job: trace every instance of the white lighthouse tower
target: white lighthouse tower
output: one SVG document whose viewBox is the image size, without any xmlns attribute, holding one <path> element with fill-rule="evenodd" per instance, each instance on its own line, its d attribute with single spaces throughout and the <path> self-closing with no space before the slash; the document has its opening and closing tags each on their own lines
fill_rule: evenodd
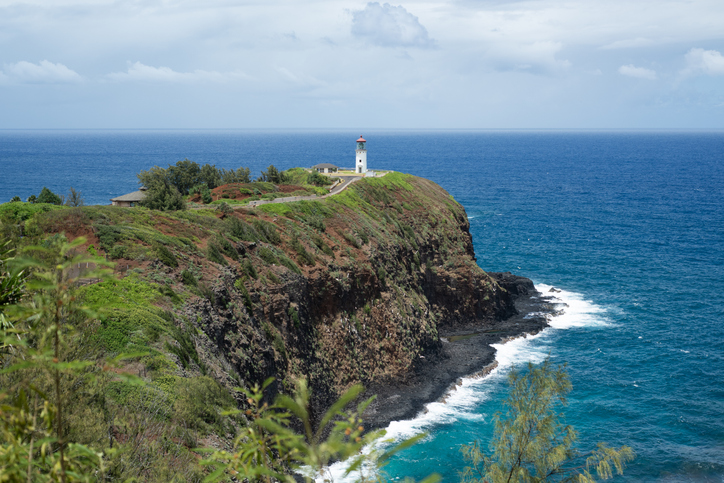
<svg viewBox="0 0 724 483">
<path fill-rule="evenodd" d="M 367 158 L 366 141 L 361 135 L 360 138 L 356 141 L 357 145 L 356 150 L 356 160 L 355 169 L 356 173 L 361 174 L 367 174 Z"/>
</svg>

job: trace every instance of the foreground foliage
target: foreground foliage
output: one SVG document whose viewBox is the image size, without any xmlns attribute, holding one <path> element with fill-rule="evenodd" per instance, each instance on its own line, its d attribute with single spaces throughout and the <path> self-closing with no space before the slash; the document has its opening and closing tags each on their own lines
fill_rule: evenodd
<svg viewBox="0 0 724 483">
<path fill-rule="evenodd" d="M 343 477 L 353 475 L 356 482 L 385 481 L 381 470 L 392 455 L 412 445 L 425 435 L 420 435 L 382 451 L 374 448 L 385 434 L 384 430 L 365 432 L 361 416 L 374 397 L 359 403 L 355 409 L 345 410 L 362 393 L 362 386 L 355 386 L 350 389 L 326 411 L 317 424 L 313 424 L 309 408 L 310 396 L 306 381 L 300 380 L 292 397 L 281 394 L 272 405 L 264 401 L 264 391 L 274 380 L 269 378 L 262 387 L 256 386 L 251 391 L 244 391 L 252 408 L 245 411 L 250 423 L 237 434 L 232 451 L 214 451 L 204 463 L 217 469 L 203 481 L 210 482 L 222 480 L 230 476 L 236 479 L 269 483 L 273 481 L 296 482 L 289 470 L 303 474 L 306 481 L 334 482 L 329 465 L 338 460 L 347 461 Z M 432 475 L 420 483 L 437 483 L 441 478 L 437 475 Z M 301 427 L 301 431 L 295 431 L 293 416 Z"/>
<path fill-rule="evenodd" d="M 509 377 L 511 390 L 506 402 L 508 408 L 504 419 L 499 413 L 495 417 L 495 431 L 488 453 L 482 449 L 479 442 L 462 447 L 463 456 L 472 464 L 462 474 L 462 483 L 508 483 L 569 482 L 592 483 L 598 478 L 609 479 L 615 473 L 622 474 L 625 463 L 634 459 L 634 452 L 628 447 L 612 448 L 600 443 L 597 449 L 585 454 L 580 453 L 574 446 L 577 436 L 572 426 L 563 424 L 561 414 L 556 411 L 556 406 L 565 404 L 571 385 L 568 375 L 562 367 L 554 368 L 548 358 L 539 368 L 529 364 L 525 376 L 515 370 Z"/>
<path fill-rule="evenodd" d="M 19 304 L 9 306 L 6 311 L 15 324 L 5 323 L 2 331 L 4 356 L 10 360 L 0 373 L 9 376 L 2 380 L 7 385 L 0 394 L 0 465 L 3 469 L 1 481 L 90 481 L 97 470 L 102 472 L 101 455 L 87 447 L 67 440 L 67 417 L 69 401 L 68 383 L 83 377 L 90 362 L 74 358 L 68 343 L 75 333 L 74 322 L 90 316 L 86 308 L 78 304 L 73 289 L 74 280 L 67 275 L 73 265 L 83 263 L 103 264 L 103 260 L 74 252 L 85 240 L 80 238 L 72 243 L 63 243 L 59 245 L 27 247 L 25 251 L 35 256 L 15 259 L 15 274 L 25 269 L 31 273 L 26 285 L 29 295 Z M 107 272 L 98 270 L 90 276 L 103 277 Z M 3 275 L 3 283 L 13 276 Z"/>
</svg>

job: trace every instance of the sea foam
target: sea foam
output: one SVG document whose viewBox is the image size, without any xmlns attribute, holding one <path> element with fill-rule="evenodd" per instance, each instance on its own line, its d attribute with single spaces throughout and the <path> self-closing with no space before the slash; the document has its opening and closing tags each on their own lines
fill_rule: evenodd
<svg viewBox="0 0 724 483">
<path fill-rule="evenodd" d="M 574 328 L 595 327 L 603 327 L 611 325 L 606 315 L 607 309 L 584 299 L 582 294 L 557 288 L 550 292 L 552 286 L 538 282 L 535 286 L 538 291 L 555 305 L 556 312 L 548 317 L 549 327 L 534 335 L 525 335 L 492 345 L 496 350 L 495 367 L 482 377 L 476 376 L 462 378 L 461 384 L 453 385 L 441 400 L 429 403 L 415 418 L 391 422 L 386 429 L 386 435 L 376 448 L 364 448 L 366 453 L 426 432 L 437 426 L 456 423 L 456 421 L 482 419 L 483 415 L 476 409 L 490 397 L 495 385 L 490 383 L 498 382 L 509 374 L 512 368 L 521 366 L 530 362 L 536 364 L 541 362 L 552 352 L 550 336 L 556 331 Z M 344 483 L 354 481 L 354 475 L 343 477 L 347 466 L 343 462 L 337 462 L 325 470 L 332 476 L 334 481 Z"/>
</svg>

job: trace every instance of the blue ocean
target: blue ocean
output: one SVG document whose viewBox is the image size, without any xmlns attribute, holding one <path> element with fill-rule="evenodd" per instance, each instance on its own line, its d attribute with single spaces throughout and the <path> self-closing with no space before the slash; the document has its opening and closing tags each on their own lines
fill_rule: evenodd
<svg viewBox="0 0 724 483">
<path fill-rule="evenodd" d="M 631 446 L 638 454 L 619 481 L 724 482 L 724 132 L 456 131 L 213 131 L 0 131 L 0 202 L 39 193 L 44 185 L 62 195 L 72 186 L 91 204 L 109 204 L 109 198 L 138 189 L 135 174 L 154 165 L 164 166 L 185 158 L 226 168 L 249 166 L 255 175 L 271 164 L 282 169 L 328 162 L 341 166 L 353 166 L 355 139 L 362 133 L 367 140 L 369 169 L 392 169 L 428 178 L 447 189 L 468 211 L 478 264 L 487 271 L 510 271 L 532 278 L 543 293 L 554 287 L 562 314 L 551 319 L 551 327 L 534 337 L 518 339 L 498 346 L 498 367 L 488 378 L 467 380 L 442 403 L 433 403 L 417 419 L 391 423 L 388 434 L 397 437 L 427 432 L 425 441 L 398 456 L 386 469 L 391 479 L 441 473 L 445 482 L 456 482 L 465 463 L 458 448 L 477 439 L 487 443 L 492 433 L 492 417 L 506 395 L 506 376 L 511 369 L 549 357 L 568 366 L 573 386 L 565 412 L 567 422 L 578 430 L 581 450 L 592 449 L 598 441 Z"/>
</svg>

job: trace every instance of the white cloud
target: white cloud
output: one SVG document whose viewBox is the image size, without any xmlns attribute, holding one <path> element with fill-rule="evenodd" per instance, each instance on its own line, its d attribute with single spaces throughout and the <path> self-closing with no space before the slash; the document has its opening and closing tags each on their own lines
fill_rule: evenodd
<svg viewBox="0 0 724 483">
<path fill-rule="evenodd" d="M 619 67 L 618 72 L 622 75 L 635 78 L 650 80 L 657 80 L 657 73 L 653 70 L 641 67 L 637 67 L 632 64 L 627 65 L 623 65 Z"/>
<path fill-rule="evenodd" d="M 485 56 L 487 61 L 491 62 L 496 70 L 503 71 L 522 71 L 532 73 L 549 73 L 566 69 L 572 64 L 567 60 L 556 59 L 556 55 L 563 47 L 562 43 L 550 41 L 540 41 L 527 44 L 505 43 L 499 43 L 489 46 Z"/>
<path fill-rule="evenodd" d="M 44 60 L 36 64 L 26 61 L 22 61 L 12 64 L 5 64 L 4 67 L 3 77 L 6 81 L 22 83 L 72 83 L 79 82 L 83 80 L 79 74 L 60 63 L 55 64 L 46 60 Z"/>
<path fill-rule="evenodd" d="M 418 18 L 401 6 L 394 6 L 387 3 L 369 2 L 363 10 L 352 12 L 352 26 L 351 31 L 353 36 L 363 39 L 375 45 L 386 47 L 410 47 L 429 48 L 435 45 L 434 40 L 430 38 L 426 29 L 420 22 Z"/>
<path fill-rule="evenodd" d="M 144 65 L 140 62 L 136 62 L 130 65 L 126 72 L 115 72 L 105 76 L 110 80 L 122 82 L 131 82 L 135 81 L 150 82 L 183 83 L 223 83 L 231 81 L 250 78 L 242 72 L 238 71 L 223 73 L 215 71 L 194 70 L 193 72 L 177 72 L 168 67 L 156 67 Z"/>
<path fill-rule="evenodd" d="M 647 47 L 656 43 L 652 40 L 647 38 L 637 37 L 636 38 L 620 40 L 615 41 L 601 47 L 602 50 L 606 50 L 625 49 L 632 48 Z"/>
<path fill-rule="evenodd" d="M 685 56 L 686 65 L 685 69 L 681 72 L 684 76 L 703 74 L 708 75 L 724 75 L 724 57 L 720 52 L 713 50 L 706 50 L 699 48 L 692 48 Z"/>
</svg>

